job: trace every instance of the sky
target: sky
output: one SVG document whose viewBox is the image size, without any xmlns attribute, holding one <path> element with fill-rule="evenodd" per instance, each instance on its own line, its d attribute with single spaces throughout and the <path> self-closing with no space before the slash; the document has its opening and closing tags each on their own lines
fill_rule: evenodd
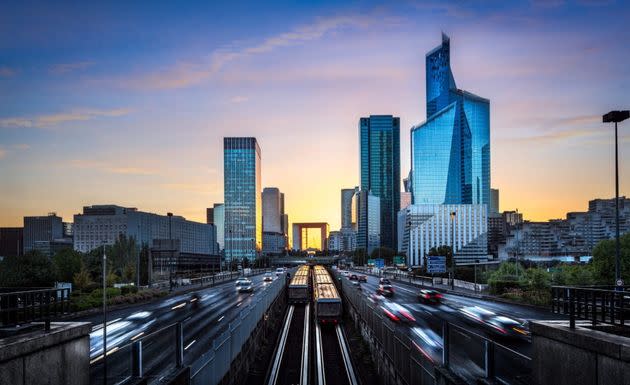
<svg viewBox="0 0 630 385">
<path fill-rule="evenodd" d="M 68 222 L 88 204 L 117 204 L 157 213 L 173 212 L 192 220 L 205 221 L 205 208 L 223 200 L 223 136 L 256 136 L 262 151 L 262 185 L 284 191 L 290 222 L 329 222 L 332 230 L 340 227 L 340 190 L 359 184 L 358 121 L 363 115 L 390 114 L 401 117 L 401 175 L 406 176 L 410 166 L 409 128 L 425 120 L 425 53 L 441 43 L 441 31 L 451 37 L 451 65 L 458 87 L 491 100 L 491 185 L 500 190 L 500 210 L 518 209 L 530 221 L 564 217 L 567 211 L 586 211 L 589 199 L 614 197 L 614 129 L 601 123 L 601 115 L 613 109 L 630 109 L 630 3 L 621 1 L 537 1 L 527 2 L 359 1 L 271 2 L 109 2 L 102 4 L 51 2 L 3 1 L 0 6 L 0 226 L 22 226 L 22 217 L 56 212 Z M 630 122 L 619 126 L 620 194 L 630 195 Z"/>
</svg>

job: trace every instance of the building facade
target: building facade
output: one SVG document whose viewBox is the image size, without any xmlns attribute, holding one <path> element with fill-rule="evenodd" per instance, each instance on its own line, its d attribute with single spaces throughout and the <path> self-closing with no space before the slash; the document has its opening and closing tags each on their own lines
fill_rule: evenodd
<svg viewBox="0 0 630 385">
<path fill-rule="evenodd" d="M 356 222 L 353 222 L 352 211 L 352 204 L 355 193 L 358 191 L 358 187 L 353 188 L 343 189 L 341 191 L 341 228 L 356 228 Z"/>
<path fill-rule="evenodd" d="M 263 254 L 281 254 L 285 252 L 287 245 L 287 239 L 288 217 L 284 211 L 284 193 L 281 193 L 278 188 L 272 187 L 267 187 L 262 191 L 263 223 Z"/>
<path fill-rule="evenodd" d="M 19 256 L 23 255 L 23 246 L 24 242 L 23 237 L 23 227 L 0 227 L 0 257 L 8 257 Z"/>
<path fill-rule="evenodd" d="M 367 251 L 368 255 L 376 248 L 383 246 L 381 239 L 382 231 L 381 227 L 382 221 L 380 217 L 382 211 L 380 198 L 366 191 L 359 191 L 355 196 L 355 201 L 358 226 L 356 238 L 356 249 L 363 249 Z"/>
<path fill-rule="evenodd" d="M 219 250 L 224 250 L 224 237 L 225 215 L 225 208 L 224 204 L 220 203 L 215 203 L 213 206 L 213 224 L 215 225 L 217 236 L 217 242 L 219 246 Z"/>
<path fill-rule="evenodd" d="M 360 189 L 380 198 L 380 245 L 395 249 L 397 244 L 397 214 L 400 208 L 400 118 L 389 115 L 372 115 L 368 117 L 362 117 L 359 122 L 360 140 Z"/>
<path fill-rule="evenodd" d="M 23 252 L 27 253 L 35 248 L 35 242 L 46 241 L 50 242 L 54 240 L 63 238 L 64 230 L 62 218 L 51 212 L 48 216 L 34 216 L 24 217 L 23 237 L 24 239 Z"/>
<path fill-rule="evenodd" d="M 424 204 L 408 206 L 405 210 L 401 210 L 398 217 L 400 227 L 404 229 L 400 235 L 402 239 L 399 245 L 399 251 L 407 253 L 407 262 L 409 266 L 423 266 L 427 255 L 432 248 L 442 246 L 451 246 L 454 251 L 454 260 L 456 264 L 463 263 L 474 263 L 478 260 L 483 262 L 488 260 L 487 243 L 487 207 L 483 205 L 443 205 L 439 204 L 433 205 Z"/>
<path fill-rule="evenodd" d="M 113 245 L 121 235 L 135 239 L 138 246 L 143 244 L 152 245 L 155 239 L 180 239 L 181 252 L 208 255 L 218 255 L 216 236 L 216 230 L 215 225 L 190 221 L 180 216 L 169 216 L 139 211 L 135 208 L 130 208 L 114 205 L 93 205 L 83 207 L 83 214 L 74 214 L 74 249 L 81 252 L 88 252 L 104 245 Z"/>
<path fill-rule="evenodd" d="M 328 250 L 328 246 L 327 244 L 329 232 L 329 227 L 328 223 L 322 222 L 311 222 L 307 223 L 292 223 L 292 232 L 293 250 L 300 250 L 317 249 L 316 245 L 309 244 L 309 239 L 308 232 L 311 231 L 319 232 L 319 238 L 321 243 L 319 249 L 322 250 Z"/>
<path fill-rule="evenodd" d="M 411 186 L 413 204 L 490 204 L 490 109 L 488 100 L 457 88 L 450 66 L 450 39 L 443 34 L 442 44 L 426 54 L 426 79 L 427 121 L 411 128 Z"/>
<path fill-rule="evenodd" d="M 499 198 L 499 190 L 497 189 L 491 189 L 490 192 L 491 197 L 490 201 L 489 210 L 489 215 L 494 216 L 498 216 L 500 215 Z"/>
<path fill-rule="evenodd" d="M 400 210 L 402 210 L 412 204 L 412 197 L 410 192 L 401 192 L 400 195 Z"/>
<path fill-rule="evenodd" d="M 262 248 L 262 207 L 261 184 L 261 150 L 255 137 L 225 137 L 224 142 L 224 188 L 225 222 L 224 226 L 225 256 L 227 260 L 247 258 L 251 260 L 255 259 Z"/>
</svg>

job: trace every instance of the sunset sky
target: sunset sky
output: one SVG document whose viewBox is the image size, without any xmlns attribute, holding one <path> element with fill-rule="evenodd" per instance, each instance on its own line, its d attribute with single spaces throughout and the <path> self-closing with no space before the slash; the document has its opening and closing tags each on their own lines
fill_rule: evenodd
<svg viewBox="0 0 630 385">
<path fill-rule="evenodd" d="M 340 189 L 358 185 L 358 119 L 371 114 L 392 114 L 401 118 L 401 175 L 406 176 L 410 168 L 409 129 L 425 119 L 425 54 L 440 43 L 442 30 L 451 37 L 451 64 L 458 87 L 491 100 L 492 186 L 500 189 L 501 210 L 518 209 L 530 220 L 564 217 L 567 211 L 586 211 L 588 199 L 614 197 L 613 126 L 601 124 L 601 115 L 612 109 L 630 109 L 630 6 L 627 1 L 546 1 L 524 2 L 485 1 L 481 7 L 463 1 L 445 5 L 442 1 L 346 2 L 232 1 L 214 5 L 177 2 L 119 2 L 97 5 L 2 1 L 0 14 L 0 226 L 22 226 L 22 217 L 55 211 L 67 221 L 85 205 L 113 203 L 158 213 L 170 212 L 204 222 L 205 208 L 223 200 L 223 136 L 256 136 L 262 149 L 262 187 L 275 186 L 285 193 L 290 222 L 328 221 L 334 231 L 340 226 Z M 628 121 L 620 125 L 620 193 L 630 195 L 630 125 Z"/>
</svg>

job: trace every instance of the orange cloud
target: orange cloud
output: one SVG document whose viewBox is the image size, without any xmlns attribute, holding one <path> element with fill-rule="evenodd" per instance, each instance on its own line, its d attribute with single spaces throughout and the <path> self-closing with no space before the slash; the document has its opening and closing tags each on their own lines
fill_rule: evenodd
<svg viewBox="0 0 630 385">
<path fill-rule="evenodd" d="M 128 108 L 119 108 L 110 110 L 88 109 L 77 109 L 69 112 L 31 117 L 10 117 L 0 119 L 0 127 L 9 128 L 45 128 L 59 125 L 64 123 L 76 121 L 86 121 L 95 119 L 101 117 L 119 117 L 129 114 L 132 110 Z"/>
</svg>

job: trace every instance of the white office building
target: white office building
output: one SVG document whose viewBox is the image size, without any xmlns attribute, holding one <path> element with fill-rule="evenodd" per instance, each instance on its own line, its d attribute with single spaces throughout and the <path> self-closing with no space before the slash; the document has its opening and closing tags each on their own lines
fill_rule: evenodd
<svg viewBox="0 0 630 385">
<path fill-rule="evenodd" d="M 407 253 L 409 266 L 424 266 L 424 258 L 432 248 L 442 246 L 450 246 L 454 248 L 455 264 L 483 262 L 488 260 L 487 243 L 488 224 L 487 219 L 487 206 L 483 204 L 456 204 L 450 205 L 428 204 L 418 204 L 409 206 L 398 214 L 399 241 L 398 245 L 399 251 Z"/>
</svg>

